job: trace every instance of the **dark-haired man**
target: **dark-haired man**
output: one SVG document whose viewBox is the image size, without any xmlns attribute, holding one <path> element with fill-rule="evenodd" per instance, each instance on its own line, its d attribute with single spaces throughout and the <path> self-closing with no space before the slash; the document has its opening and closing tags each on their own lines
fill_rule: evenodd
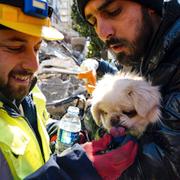
<svg viewBox="0 0 180 180">
<path fill-rule="evenodd" d="M 150 126 L 139 140 L 139 150 L 134 163 L 122 174 L 120 179 L 140 179 L 144 180 L 161 179 L 180 179 L 180 122 L 180 38 L 180 2 L 177 0 L 162 1 L 164 0 L 89 0 L 77 0 L 78 9 L 83 19 L 92 26 L 93 26 L 99 38 L 105 42 L 108 47 L 114 54 L 118 62 L 124 66 L 133 67 L 140 73 L 153 83 L 153 85 L 157 85 L 161 87 L 162 101 L 162 117 L 160 122 L 156 125 Z"/>
</svg>

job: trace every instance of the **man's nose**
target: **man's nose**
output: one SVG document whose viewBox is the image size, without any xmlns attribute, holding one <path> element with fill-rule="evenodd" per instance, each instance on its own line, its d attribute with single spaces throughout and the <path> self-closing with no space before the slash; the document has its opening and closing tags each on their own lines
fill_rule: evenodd
<svg viewBox="0 0 180 180">
<path fill-rule="evenodd" d="M 37 54 L 38 53 L 33 50 L 28 50 L 28 52 L 26 52 L 24 58 L 23 63 L 22 65 L 23 69 L 30 71 L 34 73 L 38 70 L 39 66 L 39 59 Z"/>
<path fill-rule="evenodd" d="M 105 42 L 107 40 L 114 35 L 114 29 L 110 22 L 108 20 L 101 18 L 100 17 L 97 21 L 96 32 L 100 39 Z"/>
</svg>

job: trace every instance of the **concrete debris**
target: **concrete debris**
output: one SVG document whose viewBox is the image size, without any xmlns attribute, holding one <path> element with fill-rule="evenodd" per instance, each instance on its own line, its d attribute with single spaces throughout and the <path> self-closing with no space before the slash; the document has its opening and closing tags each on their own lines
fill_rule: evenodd
<svg viewBox="0 0 180 180">
<path fill-rule="evenodd" d="M 47 103 L 51 103 L 53 102 L 78 93 L 81 92 L 85 91 L 84 85 L 84 81 L 77 79 L 76 75 L 79 69 L 79 68 L 71 57 L 65 55 L 64 51 L 65 50 L 61 48 L 60 44 L 50 43 L 45 42 L 45 45 L 42 46 L 40 58 L 43 57 L 40 61 L 40 67 L 38 73 L 38 84 L 40 88 L 44 94 L 47 100 Z M 70 104 L 69 104 L 68 104 L 58 107 L 53 106 L 48 106 L 48 110 L 52 117 L 54 118 L 58 118 L 62 116 L 62 115 Z"/>
</svg>

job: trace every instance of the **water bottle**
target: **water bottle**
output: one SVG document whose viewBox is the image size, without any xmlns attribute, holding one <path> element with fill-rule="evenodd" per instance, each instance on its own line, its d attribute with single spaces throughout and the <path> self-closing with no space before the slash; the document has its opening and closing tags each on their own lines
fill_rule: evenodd
<svg viewBox="0 0 180 180">
<path fill-rule="evenodd" d="M 81 122 L 79 116 L 79 108 L 74 106 L 69 106 L 67 112 L 62 118 L 59 123 L 57 135 L 56 145 L 55 146 L 57 155 L 58 154 L 59 154 L 66 149 L 72 146 L 77 139 L 78 139 L 80 130 L 81 130 Z"/>
</svg>

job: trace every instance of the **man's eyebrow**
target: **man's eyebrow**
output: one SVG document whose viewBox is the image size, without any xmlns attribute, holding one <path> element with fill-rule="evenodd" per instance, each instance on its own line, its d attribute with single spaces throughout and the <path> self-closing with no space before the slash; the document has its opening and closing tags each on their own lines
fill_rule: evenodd
<svg viewBox="0 0 180 180">
<path fill-rule="evenodd" d="M 27 42 L 27 40 L 23 38 L 17 37 L 12 37 L 6 40 L 8 42 L 14 41 L 21 42 Z"/>
<path fill-rule="evenodd" d="M 3 43 L 6 44 L 13 42 L 22 43 L 27 43 L 28 41 L 26 39 L 18 37 L 13 37 L 8 39 Z M 42 41 L 41 39 L 38 43 L 37 41 L 37 45 L 41 45 Z"/>
<path fill-rule="evenodd" d="M 112 3 L 113 3 L 113 0 L 106 0 L 101 6 L 97 8 L 98 11 L 102 11 L 106 8 Z M 92 14 L 88 14 L 86 17 L 87 20 L 91 18 L 92 16 Z"/>
</svg>

